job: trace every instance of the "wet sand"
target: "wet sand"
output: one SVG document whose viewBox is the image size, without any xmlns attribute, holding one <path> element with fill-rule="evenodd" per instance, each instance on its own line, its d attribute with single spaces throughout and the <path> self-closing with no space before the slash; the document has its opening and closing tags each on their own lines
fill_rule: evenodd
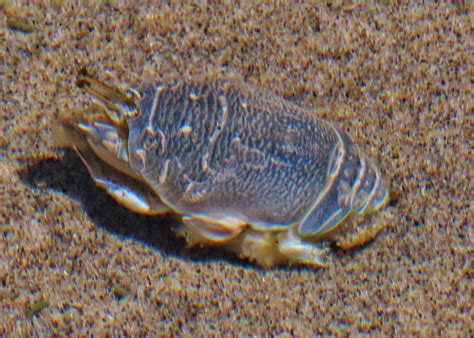
<svg viewBox="0 0 474 338">
<path fill-rule="evenodd" d="M 468 5 L 456 4 L 419 6 L 403 9 L 382 5 L 277 5 L 168 5 L 92 3 L 83 6 L 53 1 L 47 5 L 1 4 L 0 26 L 1 94 L 2 100 L 0 146 L 0 334 L 5 336 L 48 335 L 160 334 L 171 335 L 263 335 L 287 333 L 296 336 L 357 334 L 435 336 L 472 336 L 472 202 L 472 86 L 472 39 L 468 38 L 472 21 Z M 400 197 L 388 210 L 395 220 L 371 243 L 352 251 L 336 251 L 328 268 L 317 270 L 301 267 L 283 267 L 265 270 L 214 248 L 188 250 L 171 229 L 177 222 L 169 217 L 152 218 L 136 215 L 117 204 L 93 183 L 83 165 L 72 151 L 53 148 L 51 124 L 60 114 L 87 105 L 87 98 L 75 87 L 75 77 L 83 65 L 105 81 L 138 84 L 142 79 L 213 72 L 236 75 L 310 108 L 341 126 L 376 160 Z"/>
</svg>

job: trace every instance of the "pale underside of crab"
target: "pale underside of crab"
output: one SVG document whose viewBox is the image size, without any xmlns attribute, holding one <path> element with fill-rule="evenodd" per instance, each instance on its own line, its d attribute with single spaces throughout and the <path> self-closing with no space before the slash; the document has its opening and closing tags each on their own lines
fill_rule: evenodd
<svg viewBox="0 0 474 338">
<path fill-rule="evenodd" d="M 148 82 L 135 89 L 121 89 L 104 84 L 85 74 L 77 81 L 93 98 L 92 105 L 83 111 L 66 114 L 59 119 L 53 131 L 60 145 L 74 147 L 96 184 L 130 210 L 147 215 L 174 213 L 182 217 L 182 224 L 177 230 L 178 235 L 185 237 L 190 245 L 220 245 L 265 267 L 284 263 L 305 264 L 317 267 L 324 266 L 330 242 L 346 250 L 373 239 L 385 224 L 374 221 L 373 213 L 388 204 L 388 189 L 378 169 L 345 132 L 307 110 L 270 93 L 231 78 L 200 78 L 161 83 Z"/>
</svg>

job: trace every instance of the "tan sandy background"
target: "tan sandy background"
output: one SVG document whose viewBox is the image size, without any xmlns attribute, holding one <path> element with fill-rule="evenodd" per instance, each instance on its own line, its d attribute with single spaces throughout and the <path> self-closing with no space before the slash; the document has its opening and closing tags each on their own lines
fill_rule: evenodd
<svg viewBox="0 0 474 338">
<path fill-rule="evenodd" d="M 385 0 L 382 4 L 336 1 L 325 4 L 227 2 L 206 2 L 184 5 L 174 1 L 158 3 L 39 1 L 40 5 L 2 0 L 0 20 L 1 95 L 0 148 L 0 335 L 126 334 L 205 335 L 250 335 L 287 334 L 299 336 L 360 334 L 470 337 L 474 334 L 472 308 L 472 170 L 472 9 L 464 1 L 442 4 L 396 6 Z M 338 123 L 355 138 L 366 152 L 375 157 L 400 198 L 389 208 L 395 219 L 373 243 L 349 252 L 337 251 L 328 269 L 290 268 L 262 269 L 216 249 L 187 250 L 184 241 L 174 238 L 172 218 L 150 218 L 133 214 L 117 204 L 93 184 L 80 160 L 70 151 L 56 150 L 52 145 L 51 124 L 59 114 L 86 105 L 87 99 L 74 85 L 76 74 L 83 65 L 102 79 L 116 83 L 138 84 L 142 78 L 218 71 L 227 74 L 238 74 L 248 81 L 313 108 L 315 112 Z"/>
</svg>

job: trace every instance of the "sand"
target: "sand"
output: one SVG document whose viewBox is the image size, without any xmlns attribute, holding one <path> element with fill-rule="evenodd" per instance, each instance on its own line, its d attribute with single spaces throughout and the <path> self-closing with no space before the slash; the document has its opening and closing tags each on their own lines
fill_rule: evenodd
<svg viewBox="0 0 474 338">
<path fill-rule="evenodd" d="M 18 1 L 2 2 L 0 20 L 1 99 L 0 144 L 0 336 L 140 334 L 197 336 L 218 335 L 263 335 L 286 334 L 298 336 L 362 334 L 366 335 L 473 336 L 472 285 L 472 170 L 472 16 L 468 2 L 399 6 L 369 2 L 343 5 L 338 1 L 323 5 L 233 3 L 182 5 L 100 1 L 75 4 L 56 0 L 39 5 Z M 189 250 L 171 231 L 176 221 L 168 217 L 153 218 L 136 215 L 121 206 L 94 185 L 82 163 L 72 151 L 54 148 L 51 134 L 52 122 L 62 113 L 85 106 L 88 99 L 75 86 L 75 77 L 82 66 L 102 79 L 117 84 L 137 84 L 144 79 L 214 72 L 238 75 L 248 81 L 308 107 L 347 130 L 364 150 L 379 162 L 383 172 L 400 197 L 388 208 L 394 220 L 374 241 L 353 251 L 336 251 L 328 268 L 282 267 L 265 270 L 215 248 Z"/>
</svg>

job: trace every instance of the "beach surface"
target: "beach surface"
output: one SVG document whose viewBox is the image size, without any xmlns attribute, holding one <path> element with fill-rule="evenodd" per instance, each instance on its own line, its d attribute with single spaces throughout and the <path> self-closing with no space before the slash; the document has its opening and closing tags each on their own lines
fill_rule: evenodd
<svg viewBox="0 0 474 338">
<path fill-rule="evenodd" d="M 473 248 L 472 119 L 472 9 L 468 1 L 400 7 L 366 2 L 321 4 L 224 2 L 203 1 L 195 4 L 114 1 L 46 2 L 17 1 L 0 3 L 1 116 L 0 125 L 0 336 L 168 335 L 187 336 L 287 334 L 297 336 L 367 334 L 382 336 L 474 336 L 472 305 Z M 368 155 L 376 160 L 397 197 L 386 211 L 393 219 L 373 242 L 351 251 L 335 250 L 327 268 L 283 267 L 264 269 L 216 248 L 186 249 L 186 243 L 172 232 L 178 221 L 171 217 L 147 217 L 131 213 L 96 186 L 74 151 L 53 147 L 52 126 L 59 115 L 86 107 L 90 102 L 74 83 L 82 67 L 108 83 L 137 85 L 145 79 L 214 73 L 236 76 L 306 107 L 347 131 Z"/>
</svg>

